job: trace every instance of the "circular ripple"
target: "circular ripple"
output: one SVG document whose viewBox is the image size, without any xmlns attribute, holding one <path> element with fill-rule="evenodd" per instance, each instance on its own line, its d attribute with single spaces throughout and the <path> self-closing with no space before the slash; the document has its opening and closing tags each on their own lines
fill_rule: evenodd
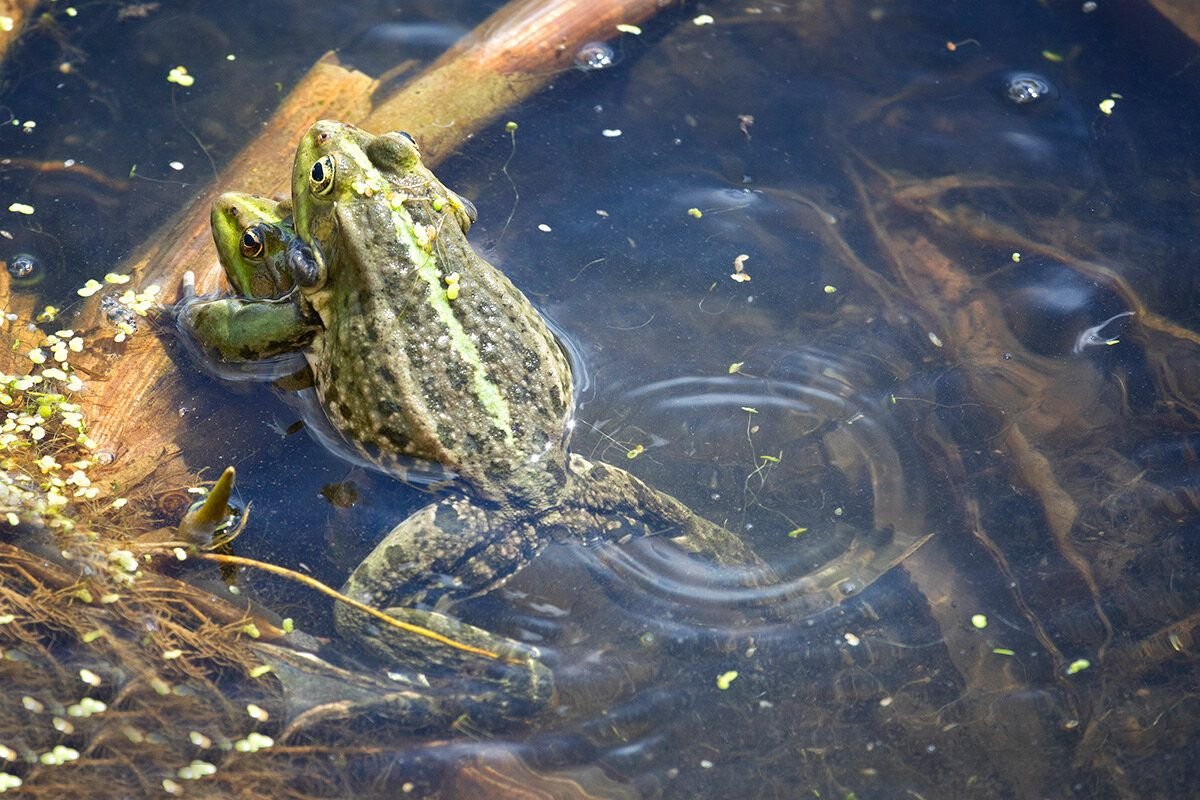
<svg viewBox="0 0 1200 800">
<path fill-rule="evenodd" d="M 662 537 L 585 550 L 579 556 L 628 605 L 648 618 L 723 627 L 750 614 L 786 622 L 821 613 L 862 591 L 924 542 L 922 483 L 903 454 L 912 445 L 886 389 L 895 380 L 874 359 L 807 349 L 774 359 L 768 375 L 684 376 L 640 387 L 620 399 L 630 409 L 621 424 L 609 421 L 603 430 L 619 442 L 649 435 L 652 443 L 633 466 L 639 476 L 660 489 L 680 484 L 680 473 L 689 474 L 694 484 L 709 487 L 706 502 L 683 496 L 700 513 L 740 534 L 767 563 L 768 571 L 726 567 L 689 555 Z"/>
</svg>

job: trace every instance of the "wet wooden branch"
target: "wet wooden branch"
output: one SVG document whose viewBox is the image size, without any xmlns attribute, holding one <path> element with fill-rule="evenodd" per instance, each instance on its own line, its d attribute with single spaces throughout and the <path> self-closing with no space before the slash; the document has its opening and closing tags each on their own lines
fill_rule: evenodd
<svg viewBox="0 0 1200 800">
<path fill-rule="evenodd" d="M 116 271 L 134 274 L 135 286 L 161 285 L 167 298 L 172 299 L 184 271 L 195 271 L 199 291 L 211 291 L 219 285 L 220 270 L 212 247 L 208 221 L 212 201 L 219 192 L 231 188 L 270 196 L 289 183 L 291 152 L 297 133 L 322 116 L 359 117 L 366 113 L 374 83 L 368 76 L 344 69 L 329 55 L 316 64 L 285 99 L 264 130 L 181 215 L 158 231 L 152 239 Z M 91 358 L 78 362 L 91 373 L 106 379 L 89 382 L 89 389 L 81 399 L 92 435 L 101 449 L 116 457 L 103 476 L 121 493 L 164 465 L 182 472 L 182 466 L 172 461 L 180 454 L 175 442 L 183 422 L 176 411 L 175 372 L 161 341 L 145 331 L 132 337 L 127 344 L 92 347 Z M 100 331 L 115 330 L 105 321 L 98 294 L 72 323 L 77 329 Z"/>
<path fill-rule="evenodd" d="M 1200 44 L 1200 6 L 1192 0 L 1150 0 L 1151 5 L 1196 43 Z"/>
<path fill-rule="evenodd" d="M 432 166 L 488 121 L 535 92 L 571 65 L 577 49 L 586 41 L 616 35 L 616 24 L 644 21 L 667 3 L 661 0 L 514 0 L 399 92 L 372 110 L 370 95 L 377 85 L 370 77 L 341 68 L 332 57 L 325 57 L 294 89 L 261 135 L 237 156 L 220 177 L 173 222 L 167 225 L 117 271 L 133 273 L 136 286 L 158 283 L 171 301 L 184 271 L 196 272 L 198 291 L 213 291 L 221 283 L 210 241 L 208 218 L 212 198 L 221 191 L 236 190 L 268 195 L 287 193 L 294 143 L 313 120 L 323 117 L 355 121 L 372 130 L 406 129 L 421 142 L 428 163 Z M 175 444 L 183 423 L 178 414 L 173 367 L 161 343 L 139 333 L 129 345 L 101 350 L 84 367 L 107 378 L 94 384 L 81 403 L 91 424 L 90 434 L 100 448 L 117 456 L 102 478 L 123 492 L 180 455 Z M 80 329 L 102 329 L 105 325 L 96 296 L 73 324 Z"/>
<path fill-rule="evenodd" d="M 671 2 L 664 0 L 519 0 L 506 5 L 395 95 L 380 104 L 361 124 L 371 131 L 403 129 L 417 137 L 427 162 L 435 163 L 504 110 L 528 98 L 566 70 L 573 69 L 575 54 L 588 41 L 609 39 L 618 34 L 616 25 L 641 23 Z"/>
</svg>

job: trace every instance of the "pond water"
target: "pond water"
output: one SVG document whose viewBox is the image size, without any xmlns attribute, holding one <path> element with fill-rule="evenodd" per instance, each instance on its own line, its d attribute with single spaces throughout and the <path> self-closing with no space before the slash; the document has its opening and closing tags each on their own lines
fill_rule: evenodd
<svg viewBox="0 0 1200 800">
<path fill-rule="evenodd" d="M 572 450 L 622 467 L 743 537 L 775 573 L 753 587 L 655 537 L 625 543 L 555 542 L 504 587 L 450 609 L 466 621 L 540 647 L 560 686 L 557 705 L 530 720 L 493 730 L 469 723 L 410 735 L 379 719 L 371 754 L 349 757 L 320 785 L 297 766 L 295 796 L 790 798 L 1186 797 L 1200 782 L 1195 754 L 1198 601 L 1197 328 L 1195 237 L 1200 201 L 1194 154 L 1200 55 L 1188 39 L 1141 4 L 799 1 L 672 6 L 633 33 L 587 49 L 551 86 L 468 140 L 436 173 L 480 210 L 470 238 L 554 322 L 576 358 L 577 414 Z M 0 216 L 0 260 L 34 265 L 38 302 L 70 307 L 77 286 L 108 271 L 202 188 L 269 117 L 278 100 L 325 50 L 375 76 L 410 58 L 429 62 L 500 3 L 201 3 L 54 5 L 6 63 L 0 105 L 13 119 L 0 133 L 0 199 L 37 209 Z M 253 507 L 236 552 L 340 583 L 388 529 L 430 500 L 425 491 L 348 463 L 296 429 L 297 411 L 266 385 L 214 381 L 184 359 L 189 466 L 237 465 L 239 501 Z M 237 576 L 242 591 L 316 636 L 336 636 L 326 599 L 249 570 Z M 166 81 L 177 64 L 196 78 L 187 88 Z M 54 169 L 69 158 L 91 171 Z"/>
</svg>

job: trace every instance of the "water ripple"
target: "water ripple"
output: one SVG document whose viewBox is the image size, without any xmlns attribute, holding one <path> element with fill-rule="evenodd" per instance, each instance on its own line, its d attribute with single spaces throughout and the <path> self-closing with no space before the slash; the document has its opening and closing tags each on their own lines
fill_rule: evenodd
<svg viewBox="0 0 1200 800">
<path fill-rule="evenodd" d="M 755 610 L 770 623 L 788 623 L 823 612 L 864 590 L 926 540 L 921 482 L 903 455 L 911 446 L 910 436 L 894 413 L 885 387 L 895 381 L 879 361 L 854 354 L 809 349 L 772 357 L 770 375 L 683 376 L 656 382 L 631 390 L 620 400 L 629 410 L 618 426 L 609 420 L 607 434 L 620 441 L 652 431 L 647 467 L 636 470 L 654 485 L 665 489 L 687 472 L 694 484 L 710 486 L 708 502 L 696 510 L 741 534 L 770 566 L 770 575 L 725 567 L 697 559 L 657 538 L 585 550 L 577 555 L 628 606 L 650 621 L 703 628 L 743 626 Z M 669 463 L 675 475 L 665 481 L 645 474 Z M 741 464 L 729 462 L 731 452 L 746 454 Z M 695 466 L 679 467 L 681 458 Z"/>
</svg>

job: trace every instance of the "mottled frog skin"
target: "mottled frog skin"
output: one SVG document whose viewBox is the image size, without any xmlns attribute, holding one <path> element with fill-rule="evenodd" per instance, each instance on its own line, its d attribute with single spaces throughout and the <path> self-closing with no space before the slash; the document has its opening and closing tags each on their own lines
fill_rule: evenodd
<svg viewBox="0 0 1200 800">
<path fill-rule="evenodd" d="M 415 144 L 400 133 L 374 137 L 339 123 L 317 123 L 300 144 L 293 180 L 296 231 L 313 249 L 321 268 L 299 279 L 302 294 L 323 323 L 308 351 L 320 398 L 331 423 L 370 460 L 384 465 L 419 458 L 453 468 L 478 500 L 524 508 L 553 505 L 565 481 L 565 432 L 573 410 L 570 368 L 563 351 L 536 310 L 510 280 L 471 250 L 466 237 L 474 212 L 421 165 Z"/>
<path fill-rule="evenodd" d="M 476 211 L 423 166 L 416 143 L 405 133 L 374 135 L 342 122 L 321 121 L 306 132 L 297 149 L 292 186 L 295 237 L 287 244 L 286 262 L 299 292 L 290 303 L 237 298 L 239 306 L 272 305 L 262 313 L 278 321 L 278 330 L 258 330 L 249 337 L 234 324 L 222 332 L 218 353 L 239 342 L 238 357 L 253 357 L 257 338 L 266 352 L 279 349 L 295 319 L 316 320 L 300 344 L 314 376 L 317 395 L 332 427 L 369 462 L 402 478 L 413 461 L 436 461 L 458 476 L 456 488 L 395 527 L 351 575 L 343 591 L 394 616 L 511 656 L 529 670 L 502 680 L 515 698 L 539 704 L 551 696 L 550 674 L 538 663 L 536 650 L 462 624 L 434 609 L 440 604 L 497 588 L 550 541 L 618 540 L 631 535 L 666 534 L 722 563 L 758 564 L 739 539 L 621 469 L 567 453 L 573 407 L 570 363 L 540 314 L 506 276 L 473 251 L 466 238 Z M 340 604 L 335 611 L 338 628 L 386 658 L 462 671 L 470 660 L 420 637 L 397 635 L 368 616 Z"/>
</svg>

